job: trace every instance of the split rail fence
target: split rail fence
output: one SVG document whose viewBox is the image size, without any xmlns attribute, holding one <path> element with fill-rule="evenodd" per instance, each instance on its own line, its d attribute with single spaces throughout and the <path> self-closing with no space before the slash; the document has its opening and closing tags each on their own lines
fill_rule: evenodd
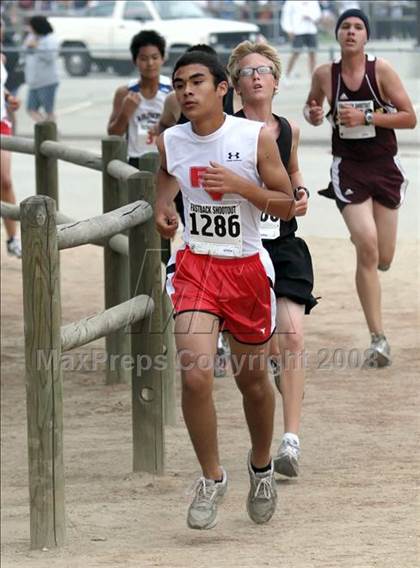
<svg viewBox="0 0 420 568">
<path fill-rule="evenodd" d="M 153 215 L 155 193 L 154 174 L 157 168 L 157 153 L 150 153 L 140 160 L 140 171 L 126 163 L 126 144 L 122 138 L 113 135 L 102 140 L 102 156 L 57 142 L 57 130 L 54 122 L 36 124 L 34 140 L 10 136 L 1 138 L 1 149 L 35 156 L 36 195 L 26 199 L 18 206 L 1 202 L 1 215 L 21 221 L 25 354 L 25 377 L 26 381 L 31 547 L 38 549 L 63 545 L 65 537 L 64 471 L 63 448 L 63 390 L 61 360 L 62 353 L 106 336 L 106 383 L 131 382 L 132 402 L 133 469 L 161 475 L 164 471 L 164 425 L 175 423 L 175 374 L 173 334 L 170 300 L 162 290 L 161 258 L 167 258 L 168 244 L 161 240 L 155 229 Z M 104 283 L 105 311 L 64 326 L 61 321 L 60 276 L 60 250 L 79 246 L 88 243 L 104 246 Z M 102 172 L 103 215 L 80 221 L 71 219 L 59 212 L 58 159 Z M 152 363 L 164 355 L 165 369 Z M 152 364 L 138 366 L 146 357 Z"/>
</svg>

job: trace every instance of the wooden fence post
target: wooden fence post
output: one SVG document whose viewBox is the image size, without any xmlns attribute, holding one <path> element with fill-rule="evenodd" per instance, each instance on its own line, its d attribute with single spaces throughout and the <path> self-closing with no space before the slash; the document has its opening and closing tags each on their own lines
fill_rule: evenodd
<svg viewBox="0 0 420 568">
<path fill-rule="evenodd" d="M 155 228 L 153 216 L 147 223 L 130 229 L 129 238 L 129 251 L 131 296 L 145 294 L 154 299 L 155 309 L 150 316 L 131 326 L 131 341 L 134 366 L 132 372 L 133 459 L 133 471 L 145 471 L 159 475 L 164 473 L 164 423 L 162 358 L 163 352 L 162 329 L 162 286 L 160 248 L 160 238 Z M 128 178 L 127 183 L 130 201 L 141 199 L 148 202 L 154 207 L 155 193 L 154 176 L 147 172 L 140 172 Z"/>
<path fill-rule="evenodd" d="M 51 198 L 41 195 L 28 198 L 20 205 L 23 254 L 22 262 L 25 346 L 25 368 L 27 403 L 27 413 L 31 547 L 37 549 L 63 545 L 65 537 L 64 477 L 63 458 L 63 394 L 61 364 L 61 311 L 59 257 L 57 242 L 56 215 L 55 203 Z"/>
<path fill-rule="evenodd" d="M 56 158 L 44 156 L 41 152 L 41 144 L 47 140 L 57 141 L 57 127 L 55 122 L 46 121 L 35 124 L 34 136 L 35 146 L 35 159 L 36 181 L 36 195 L 46 195 L 55 200 L 57 211 L 59 208 L 58 164 Z"/>
<path fill-rule="evenodd" d="M 159 154 L 156 152 L 149 152 L 142 155 L 139 159 L 139 170 L 144 171 L 148 171 L 154 174 L 157 172 L 159 165 Z"/>
<path fill-rule="evenodd" d="M 145 154 L 139 158 L 139 169 L 142 171 L 147 171 L 156 174 L 159 167 L 159 162 L 160 160 L 158 152 L 150 152 Z M 161 237 L 161 250 L 162 248 L 161 256 L 162 262 L 166 265 L 169 260 L 171 255 L 170 244 L 170 240 Z"/>
<path fill-rule="evenodd" d="M 164 401 L 164 412 L 165 424 L 169 426 L 175 426 L 177 423 L 177 408 L 176 377 L 176 356 L 173 312 L 172 303 L 164 288 L 162 295 L 162 308 L 163 330 L 163 343 L 165 348 L 166 358 L 166 366 L 163 375 Z"/>
<path fill-rule="evenodd" d="M 106 310 L 129 299 L 129 269 L 128 258 L 113 251 L 107 244 L 104 248 L 104 270 L 105 304 Z M 102 140 L 103 186 L 103 212 L 106 213 L 125 204 L 127 200 L 126 195 L 122 195 L 120 191 L 121 183 L 107 173 L 107 164 L 116 158 L 126 162 L 126 143 L 120 136 L 110 136 Z M 106 372 L 106 384 L 121 383 L 129 383 L 131 376 L 130 371 L 121 364 L 122 355 L 131 353 L 130 334 L 125 328 L 106 336 L 107 367 Z"/>
<path fill-rule="evenodd" d="M 176 403 L 176 368 L 175 359 L 174 328 L 172 305 L 164 287 L 162 298 L 163 336 L 163 341 L 166 353 L 166 366 L 164 372 L 163 388 L 164 388 L 164 407 L 165 425 L 175 426 L 177 422 Z M 155 152 L 150 152 L 142 156 L 139 160 L 139 166 L 140 170 L 156 173 L 159 166 L 159 155 Z M 171 255 L 170 244 L 170 240 L 161 237 L 161 259 L 165 266 L 168 262 Z"/>
</svg>

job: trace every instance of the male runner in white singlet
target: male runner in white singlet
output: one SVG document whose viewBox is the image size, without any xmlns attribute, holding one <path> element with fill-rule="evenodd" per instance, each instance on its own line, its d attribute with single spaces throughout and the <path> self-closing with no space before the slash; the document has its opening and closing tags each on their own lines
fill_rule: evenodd
<svg viewBox="0 0 420 568">
<path fill-rule="evenodd" d="M 112 111 L 108 124 L 108 134 L 115 135 L 127 135 L 129 163 L 138 168 L 138 161 L 142 154 L 148 151 L 146 144 L 149 129 L 158 122 L 163 109 L 165 99 L 172 89 L 169 77 L 164 76 L 160 74 L 165 55 L 165 39 L 159 34 L 152 30 L 144 30 L 135 35 L 131 40 L 130 49 L 133 62 L 139 73 L 139 77 L 120 87 L 115 92 Z"/>
<path fill-rule="evenodd" d="M 261 210 L 285 219 L 292 218 L 295 208 L 290 181 L 281 161 L 276 143 L 261 123 L 228 116 L 223 113 L 223 98 L 228 88 L 227 76 L 223 67 L 215 57 L 201 52 L 192 52 L 182 56 L 174 66 L 173 83 L 182 112 L 191 122 L 169 128 L 158 140 L 162 168 L 158 171 L 155 215 L 158 232 L 167 239 L 174 236 L 178 224 L 173 200 L 181 187 L 185 213 L 184 245 L 168 263 L 167 289 L 174 306 L 176 343 L 182 371 L 182 405 L 184 417 L 203 474 L 196 484 L 194 497 L 188 511 L 187 523 L 190 528 L 207 529 L 216 525 L 218 502 L 227 490 L 227 476 L 219 461 L 216 416 L 212 395 L 213 367 L 219 329 L 229 332 L 234 374 L 241 393 L 252 446 L 247 459 L 251 485 L 247 501 L 247 511 L 256 524 L 269 521 L 275 510 L 277 498 L 271 456 L 274 410 L 274 393 L 268 378 L 266 364 L 267 346 L 275 327 L 275 298 L 272 288 L 275 273 L 268 254 L 263 247 L 259 230 Z"/>
</svg>

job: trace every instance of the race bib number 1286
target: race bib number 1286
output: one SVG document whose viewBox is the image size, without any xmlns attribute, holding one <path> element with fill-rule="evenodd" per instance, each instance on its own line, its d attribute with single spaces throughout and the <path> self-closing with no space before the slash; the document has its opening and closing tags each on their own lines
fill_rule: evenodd
<svg viewBox="0 0 420 568">
<path fill-rule="evenodd" d="M 242 240 L 240 210 L 239 204 L 198 204 L 190 203 L 188 213 L 189 237 L 189 242 L 191 250 L 199 254 L 206 254 L 224 256 L 242 256 Z"/>
</svg>

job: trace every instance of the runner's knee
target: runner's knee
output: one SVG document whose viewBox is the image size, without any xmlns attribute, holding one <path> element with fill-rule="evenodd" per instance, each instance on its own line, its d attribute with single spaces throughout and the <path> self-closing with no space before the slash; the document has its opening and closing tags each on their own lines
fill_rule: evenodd
<svg viewBox="0 0 420 568">
<path fill-rule="evenodd" d="M 293 330 L 292 332 L 284 333 L 280 332 L 278 335 L 278 339 L 281 353 L 282 355 L 286 353 L 299 353 L 303 350 L 304 346 L 304 338 L 303 333 L 299 330 Z"/>
<path fill-rule="evenodd" d="M 247 400 L 251 400 L 256 403 L 263 402 L 267 394 L 267 386 L 271 388 L 270 384 L 268 382 L 264 373 L 258 371 L 255 375 L 254 380 L 241 381 L 239 380 L 237 381 L 238 387 L 242 394 Z"/>
<path fill-rule="evenodd" d="M 356 243 L 357 255 L 358 260 L 358 264 L 369 267 L 378 265 L 379 257 L 378 247 L 376 238 L 371 238 L 371 239 Z"/>
<path fill-rule="evenodd" d="M 395 247 L 391 248 L 393 249 L 381 250 L 379 252 L 378 269 L 382 271 L 384 271 L 388 270 L 393 260 L 393 259 L 395 252 Z"/>
<path fill-rule="evenodd" d="M 204 399 L 211 396 L 212 390 L 213 371 L 199 369 L 195 368 L 182 372 L 182 386 L 183 396 Z"/>
</svg>

